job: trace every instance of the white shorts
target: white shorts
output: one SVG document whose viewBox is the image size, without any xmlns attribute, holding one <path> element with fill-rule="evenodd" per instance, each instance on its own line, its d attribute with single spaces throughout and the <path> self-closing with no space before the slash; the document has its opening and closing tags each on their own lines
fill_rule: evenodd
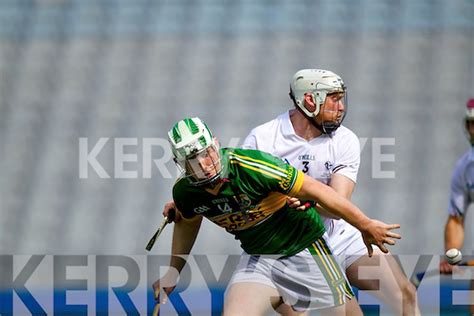
<svg viewBox="0 0 474 316">
<path fill-rule="evenodd" d="M 344 271 L 359 258 L 368 254 L 367 248 L 364 243 L 360 231 L 348 223 L 341 219 L 342 220 L 333 220 L 331 227 L 326 227 L 327 232 L 324 235 L 334 255 L 337 259 Z"/>
<path fill-rule="evenodd" d="M 247 282 L 264 284 L 277 289 L 284 302 L 297 311 L 328 308 L 341 305 L 354 295 L 344 273 L 337 262 L 333 257 L 323 237 L 321 237 L 308 248 L 293 256 L 280 258 L 273 256 L 251 256 L 244 253 L 229 283 L 229 288 L 235 283 Z"/>
</svg>

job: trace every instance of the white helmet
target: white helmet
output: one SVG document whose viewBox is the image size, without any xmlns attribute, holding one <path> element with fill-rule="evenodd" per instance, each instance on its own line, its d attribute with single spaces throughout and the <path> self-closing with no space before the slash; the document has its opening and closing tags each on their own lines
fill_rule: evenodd
<svg viewBox="0 0 474 316">
<path fill-rule="evenodd" d="M 201 185 L 211 183 L 220 177 L 221 167 L 218 144 L 206 124 L 197 117 L 193 118 L 186 118 L 176 123 L 168 133 L 168 137 L 170 142 L 175 161 L 188 178 L 190 182 L 196 185 Z M 207 167 L 203 166 L 203 159 L 211 163 Z"/>
<path fill-rule="evenodd" d="M 297 106 L 309 117 L 316 117 L 325 101 L 327 94 L 336 93 L 345 93 L 346 88 L 341 77 L 331 71 L 319 69 L 303 69 L 295 73 L 290 84 L 290 95 Z M 316 104 L 316 108 L 312 111 L 306 107 L 304 97 L 306 93 L 311 93 Z"/>
</svg>

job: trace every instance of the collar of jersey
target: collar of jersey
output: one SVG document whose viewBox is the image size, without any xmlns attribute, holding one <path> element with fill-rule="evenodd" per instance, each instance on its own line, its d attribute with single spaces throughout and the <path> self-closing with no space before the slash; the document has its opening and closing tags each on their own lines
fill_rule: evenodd
<svg viewBox="0 0 474 316">
<path fill-rule="evenodd" d="M 297 136 L 290 119 L 290 115 L 289 114 L 290 110 L 288 110 L 288 111 L 282 114 L 282 131 L 285 136 Z"/>
<path fill-rule="evenodd" d="M 303 138 L 298 135 L 297 135 L 291 122 L 290 116 L 289 114 L 290 110 L 289 110 L 281 115 L 282 119 L 282 124 L 281 126 L 283 135 L 286 136 L 295 138 L 301 141 L 302 141 L 310 143 L 315 142 L 320 142 L 327 138 L 331 138 L 326 134 L 323 134 L 310 140 L 309 142 Z"/>
</svg>

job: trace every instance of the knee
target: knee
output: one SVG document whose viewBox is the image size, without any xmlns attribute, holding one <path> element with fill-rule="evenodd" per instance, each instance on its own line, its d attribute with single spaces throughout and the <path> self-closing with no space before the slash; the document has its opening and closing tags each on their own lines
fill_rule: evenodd
<svg viewBox="0 0 474 316">
<path fill-rule="evenodd" d="M 409 301 L 407 302 L 415 303 L 417 299 L 416 296 L 417 296 L 417 292 L 415 287 L 410 281 L 406 280 L 401 286 L 401 290 L 403 297 L 403 299 Z"/>
<path fill-rule="evenodd" d="M 407 280 L 406 281 L 398 282 L 398 289 L 392 293 L 390 294 L 391 300 L 392 303 L 399 302 L 403 302 L 403 305 L 409 304 L 410 305 L 415 303 L 416 301 L 416 289 L 412 283 Z"/>
</svg>

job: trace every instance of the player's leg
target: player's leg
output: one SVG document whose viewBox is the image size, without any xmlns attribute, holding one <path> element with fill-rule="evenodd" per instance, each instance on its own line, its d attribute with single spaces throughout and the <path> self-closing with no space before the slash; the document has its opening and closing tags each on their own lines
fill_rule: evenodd
<svg viewBox="0 0 474 316">
<path fill-rule="evenodd" d="M 356 302 L 351 300 L 354 296 L 343 271 L 336 259 L 332 255 L 331 250 L 322 236 L 309 247 L 294 256 L 279 260 L 274 266 L 272 272 L 272 279 L 285 303 L 276 311 L 281 312 L 285 315 L 298 315 L 298 312 L 310 310 L 318 310 L 321 315 L 362 315 L 360 308 L 356 305 L 358 313 L 352 313 L 347 310 L 348 305 L 347 302 Z"/>
<path fill-rule="evenodd" d="M 261 256 L 252 256 L 244 253 L 241 257 L 227 288 L 224 304 L 224 315 L 262 315 L 269 311 L 273 310 L 281 304 L 282 300 L 277 288 L 272 282 L 271 273 L 272 265 L 276 258 L 269 258 Z"/>
<path fill-rule="evenodd" d="M 349 300 L 346 301 L 345 308 L 345 315 L 349 315 L 353 316 L 360 315 L 362 316 L 363 314 L 363 313 L 359 304 L 355 296 Z"/>
<path fill-rule="evenodd" d="M 304 316 L 309 315 L 309 311 L 306 311 L 298 312 L 292 309 L 288 304 L 284 304 L 282 300 L 281 304 L 274 310 L 279 314 L 285 316 Z"/>
<path fill-rule="evenodd" d="M 277 290 L 273 287 L 259 283 L 245 282 L 233 283 L 229 288 L 225 299 L 223 315 L 263 315 L 276 308 L 281 304 L 281 300 Z"/>
<path fill-rule="evenodd" d="M 416 299 L 416 290 L 406 277 L 398 264 L 391 255 L 383 258 L 381 267 L 374 271 L 375 267 L 379 267 L 379 259 L 376 257 L 369 258 L 367 254 L 367 249 L 359 231 L 344 221 L 337 221 L 331 234 L 328 239 L 334 254 L 338 257 L 342 267 L 344 268 L 348 279 L 351 284 L 361 290 L 371 290 L 375 292 L 380 299 L 393 309 L 400 316 L 405 308 L 406 312 L 402 315 L 419 315 Z M 371 266 L 371 272 L 376 272 L 378 276 L 371 275 L 372 280 L 364 279 L 359 276 L 359 268 L 363 266 Z M 374 247 L 374 255 L 383 254 L 380 250 Z M 384 285 L 384 289 L 379 289 L 380 284 Z"/>
<path fill-rule="evenodd" d="M 321 315 L 334 315 L 334 313 L 340 313 L 341 315 L 362 316 L 363 314 L 359 304 L 356 298 L 352 297 L 351 299 L 347 299 L 345 304 L 340 306 L 341 307 L 325 309 L 321 310 Z M 308 315 L 308 312 L 304 313 L 301 313 L 294 310 L 287 304 L 282 304 L 275 310 L 280 314 L 286 316 L 295 316 Z"/>
<path fill-rule="evenodd" d="M 399 315 L 421 315 L 417 303 L 416 289 L 407 278 L 396 260 L 389 254 L 383 254 L 378 248 L 374 250 L 374 256 L 370 259 L 366 254 L 355 261 L 345 270 L 350 283 L 361 290 L 367 290 L 374 291 L 374 294 L 383 302 L 388 305 Z M 371 267 L 371 273 L 372 279 L 368 279 L 361 277 L 360 272 L 362 267 Z"/>
<path fill-rule="evenodd" d="M 346 304 L 332 308 L 320 310 L 320 315 L 323 316 L 331 316 L 335 315 L 342 316 L 362 316 L 363 314 L 357 302 L 356 303 L 353 308 L 349 308 L 348 304 L 351 301 L 347 301 Z"/>
<path fill-rule="evenodd" d="M 356 311 L 351 311 L 348 307 L 348 303 L 353 300 L 348 300 L 345 304 L 334 307 L 322 309 L 318 310 L 317 314 L 323 316 L 363 316 L 362 312 L 358 304 L 356 302 Z M 296 316 L 309 315 L 309 312 L 298 312 L 293 310 L 288 304 L 283 304 L 275 310 L 280 314 L 284 316 Z"/>
</svg>

